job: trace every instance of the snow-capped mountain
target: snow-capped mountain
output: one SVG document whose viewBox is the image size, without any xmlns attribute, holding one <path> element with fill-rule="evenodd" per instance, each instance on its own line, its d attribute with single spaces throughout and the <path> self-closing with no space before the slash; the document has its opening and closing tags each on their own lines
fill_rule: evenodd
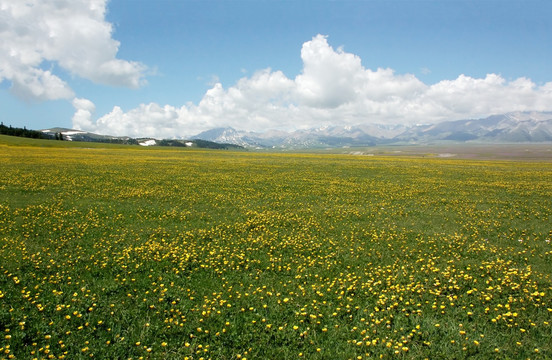
<svg viewBox="0 0 552 360">
<path fill-rule="evenodd" d="M 403 126 L 391 125 L 393 126 L 375 125 L 346 126 L 326 126 L 318 128 L 298 130 L 291 132 L 272 130 L 262 133 L 242 131 L 231 128 L 219 128 L 200 133 L 192 138 L 218 142 L 230 143 L 251 148 L 297 148 L 320 147 L 361 146 L 375 145 L 378 143 L 385 142 L 408 129 Z"/>
<path fill-rule="evenodd" d="M 432 125 L 419 126 L 409 129 L 393 139 L 397 140 L 411 142 L 419 142 L 441 140 L 464 141 L 493 142 L 545 142 L 552 141 L 552 112 L 515 112 L 499 115 L 495 115 L 482 119 L 474 119 L 451 121 L 444 122 Z"/>
<path fill-rule="evenodd" d="M 217 143 L 200 139 L 193 140 L 179 139 L 158 139 L 146 137 L 144 138 L 133 138 L 126 136 L 113 136 L 97 134 L 85 131 L 79 130 L 55 127 L 57 128 L 53 128 L 40 130 L 43 134 L 52 139 L 70 141 L 108 143 L 147 146 L 161 146 L 184 147 L 219 149 L 237 149 L 242 147 L 232 143 Z"/>
<path fill-rule="evenodd" d="M 495 115 L 480 119 L 470 119 L 441 122 L 437 124 L 413 126 L 366 124 L 361 124 L 354 126 L 328 126 L 291 132 L 278 131 L 274 130 L 261 133 L 242 131 L 231 128 L 217 128 L 198 134 L 193 138 L 223 143 L 229 143 L 251 148 L 296 148 L 321 147 L 366 146 L 394 143 L 423 143 L 439 141 L 472 142 L 552 142 L 552 112 L 515 112 L 499 115 Z"/>
<path fill-rule="evenodd" d="M 126 144 L 178 146 L 217 147 L 241 147 L 257 149 L 267 148 L 286 149 L 367 146 L 382 144 L 425 144 L 439 142 L 512 143 L 535 142 L 552 142 L 552 112 L 514 112 L 506 114 L 495 115 L 480 119 L 470 119 L 449 121 L 428 125 L 405 126 L 401 125 L 361 124 L 354 126 L 326 126 L 289 132 L 278 130 L 269 130 L 263 133 L 238 130 L 231 128 L 217 128 L 206 131 L 186 140 L 179 138 L 161 140 L 150 138 L 133 139 L 129 137 L 100 135 L 78 130 L 62 128 L 53 128 L 40 131 L 52 138 L 67 140 L 118 143 Z"/>
<path fill-rule="evenodd" d="M 259 143 L 256 134 L 251 132 L 241 131 L 236 130 L 230 127 L 226 128 L 215 128 L 201 133 L 191 138 L 196 139 L 210 141 L 220 143 L 224 143 L 233 144 L 246 147 L 267 147 L 266 143 L 267 144 L 271 142 L 272 137 L 268 136 L 264 144 Z M 279 138 L 276 135 L 275 138 Z"/>
</svg>

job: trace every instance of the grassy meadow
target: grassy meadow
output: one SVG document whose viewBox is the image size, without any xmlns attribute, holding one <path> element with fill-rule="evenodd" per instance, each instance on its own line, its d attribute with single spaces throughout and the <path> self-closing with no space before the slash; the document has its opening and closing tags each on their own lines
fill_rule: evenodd
<svg viewBox="0 0 552 360">
<path fill-rule="evenodd" d="M 367 358 L 412 359 L 527 359 L 552 359 L 552 162 L 491 161 L 431 158 L 207 151 L 79 144 L 8 139 L 0 138 L 0 359 L 363 359 Z"/>
</svg>

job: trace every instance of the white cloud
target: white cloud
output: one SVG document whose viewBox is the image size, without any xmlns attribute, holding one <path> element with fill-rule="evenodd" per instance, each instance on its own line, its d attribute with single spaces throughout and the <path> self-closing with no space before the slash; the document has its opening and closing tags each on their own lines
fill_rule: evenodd
<svg viewBox="0 0 552 360">
<path fill-rule="evenodd" d="M 146 67 L 140 63 L 121 60 L 116 58 L 120 43 L 111 37 L 113 31 L 111 24 L 105 21 L 106 0 L 28 0 L 22 1 L 0 0 L 0 81 L 11 81 L 13 93 L 25 99 L 32 100 L 46 100 L 63 98 L 71 99 L 74 95 L 70 86 L 51 71 L 43 68 L 47 62 L 58 65 L 73 75 L 88 79 L 96 83 L 134 88 L 139 87 L 144 81 L 143 77 Z"/>
<path fill-rule="evenodd" d="M 319 35 L 311 41 L 304 44 L 301 51 L 301 57 L 303 61 L 303 72 L 295 80 L 297 96 L 297 100 L 302 104 L 309 106 L 323 108 L 334 108 L 346 103 L 355 101 L 363 82 L 361 78 L 365 73 L 359 57 L 339 50 L 335 51 L 328 45 L 326 37 Z"/>
<path fill-rule="evenodd" d="M 74 98 L 72 103 L 76 110 L 72 118 L 73 124 L 74 129 L 91 129 L 95 126 L 93 122 L 93 116 L 95 109 L 95 105 L 90 100 L 82 98 Z"/>
<path fill-rule="evenodd" d="M 209 89 L 198 104 L 186 104 L 180 107 L 168 105 L 162 106 L 152 103 L 124 112 L 118 107 L 83 129 L 109 134 L 158 137 L 189 136 L 211 128 L 231 126 L 238 129 L 261 131 L 272 129 L 290 130 L 325 125 L 349 125 L 375 123 L 411 124 L 436 122 L 446 120 L 476 117 L 519 110 L 552 110 L 552 82 L 539 86 L 524 77 L 509 82 L 495 73 L 480 79 L 462 75 L 453 80 L 444 80 L 429 87 L 411 74 L 397 74 L 391 69 L 366 69 L 357 55 L 334 49 L 329 45 L 325 36 L 318 35 L 303 45 L 301 52 L 303 71 L 293 79 L 287 77 L 280 71 L 266 69 L 241 79 L 233 86 L 226 89 L 218 82 Z"/>
<path fill-rule="evenodd" d="M 12 83 L 11 91 L 16 95 L 24 99 L 47 100 L 52 100 L 62 98 L 69 98 L 73 96 L 73 92 L 69 86 L 62 80 L 58 77 L 54 75 L 49 71 L 36 68 L 31 68 L 20 71 L 14 71 L 10 79 Z"/>
</svg>

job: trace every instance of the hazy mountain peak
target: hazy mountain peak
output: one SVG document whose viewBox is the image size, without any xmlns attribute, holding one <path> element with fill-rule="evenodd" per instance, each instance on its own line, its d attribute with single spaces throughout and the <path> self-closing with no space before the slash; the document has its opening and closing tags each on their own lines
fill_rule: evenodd
<svg viewBox="0 0 552 360">
<path fill-rule="evenodd" d="M 337 126 L 326 125 L 311 129 L 305 129 L 289 132 L 273 130 L 259 133 L 237 130 L 231 128 L 218 128 L 200 133 L 195 138 L 218 142 L 230 143 L 247 147 L 285 148 L 361 146 L 368 146 L 378 144 L 403 143 L 422 143 L 440 141 L 469 142 L 545 142 L 552 141 L 552 112 L 521 111 L 504 114 L 499 114 L 480 119 L 471 119 L 448 121 L 427 125 L 406 126 L 398 125 L 373 124 L 369 123 L 353 125 Z"/>
</svg>

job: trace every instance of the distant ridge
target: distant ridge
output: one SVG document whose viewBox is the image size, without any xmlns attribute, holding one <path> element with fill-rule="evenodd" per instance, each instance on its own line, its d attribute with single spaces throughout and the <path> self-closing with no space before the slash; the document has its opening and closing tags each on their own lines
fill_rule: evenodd
<svg viewBox="0 0 552 360">
<path fill-rule="evenodd" d="M 200 133 L 192 138 L 234 144 L 250 148 L 276 148 L 285 149 L 319 147 L 339 147 L 370 146 L 382 144 L 425 144 L 435 142 L 513 143 L 533 142 L 552 142 L 552 112 L 512 112 L 507 114 L 495 115 L 480 119 L 471 119 L 447 121 L 436 124 L 411 126 L 393 125 L 382 125 L 328 126 L 291 132 L 279 131 L 270 131 L 263 133 L 236 130 L 232 128 L 217 128 Z"/>
<path fill-rule="evenodd" d="M 37 131 L 2 126 L 15 134 L 16 130 L 37 137 L 75 141 L 127 144 L 146 146 L 172 146 L 223 149 L 295 149 L 318 148 L 353 147 L 399 144 L 422 145 L 441 143 L 477 143 L 481 144 L 516 143 L 552 143 L 552 112 L 532 112 L 514 112 L 491 116 L 484 118 L 447 121 L 435 124 L 409 126 L 399 125 L 361 124 L 353 126 L 326 126 L 289 132 L 278 130 L 269 130 L 263 133 L 238 130 L 230 127 L 222 128 L 214 128 L 200 133 L 187 139 L 176 138 L 172 139 L 136 138 L 125 136 L 116 136 L 102 135 L 80 130 L 56 127 Z"/>
<path fill-rule="evenodd" d="M 480 119 L 474 119 L 451 121 L 430 125 L 412 128 L 397 136 L 395 140 L 407 141 L 411 142 L 416 141 L 430 141 L 443 140 L 489 142 L 548 142 L 552 141 L 552 112 L 514 112 L 501 115 L 495 115 Z"/>
<path fill-rule="evenodd" d="M 229 143 L 223 144 L 211 141 L 200 139 L 189 140 L 181 139 L 160 139 L 162 140 L 151 138 L 133 138 L 125 136 L 117 136 L 101 135 L 85 131 L 65 128 L 51 128 L 40 130 L 40 132 L 51 138 L 61 135 L 63 140 L 70 141 L 109 143 L 134 145 L 149 146 L 162 146 L 185 147 L 207 148 L 214 149 L 238 149 L 243 147 L 238 145 Z"/>
</svg>

